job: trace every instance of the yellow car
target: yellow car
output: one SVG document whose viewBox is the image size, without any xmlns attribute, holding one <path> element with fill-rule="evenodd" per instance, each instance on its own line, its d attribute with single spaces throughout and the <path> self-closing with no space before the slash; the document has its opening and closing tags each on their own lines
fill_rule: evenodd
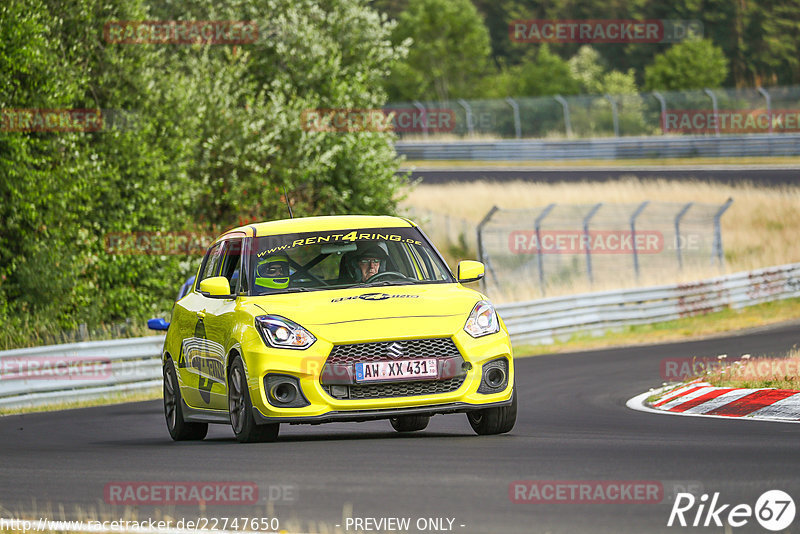
<svg viewBox="0 0 800 534">
<path fill-rule="evenodd" d="M 164 404 L 168 430 L 174 440 L 204 439 L 209 423 L 230 423 L 239 442 L 270 441 L 277 438 L 280 424 L 389 419 L 394 429 L 401 432 L 423 430 L 433 414 L 464 412 L 477 434 L 497 434 L 511 431 L 516 419 L 513 358 L 508 332 L 487 297 L 462 285 L 482 278 L 485 266 L 477 261 L 460 261 L 456 277 L 418 226 L 407 219 L 385 216 L 331 216 L 273 221 L 236 228 L 220 236 L 208 250 L 190 291 L 175 303 L 163 350 Z"/>
</svg>

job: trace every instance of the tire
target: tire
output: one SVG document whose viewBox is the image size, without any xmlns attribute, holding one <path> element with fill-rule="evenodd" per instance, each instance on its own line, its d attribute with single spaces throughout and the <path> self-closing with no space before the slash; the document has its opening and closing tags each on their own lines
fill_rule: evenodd
<svg viewBox="0 0 800 534">
<path fill-rule="evenodd" d="M 163 395 L 165 416 L 167 427 L 171 437 L 175 441 L 198 440 L 204 439 L 208 431 L 208 423 L 193 423 L 185 421 L 182 412 L 182 399 L 173 360 L 169 357 L 164 367 L 163 372 Z"/>
<path fill-rule="evenodd" d="M 506 433 L 513 429 L 516 421 L 517 407 L 516 392 L 512 392 L 512 403 L 508 406 L 478 410 L 467 412 L 467 417 L 470 424 L 474 431 L 479 435 L 492 435 Z"/>
<path fill-rule="evenodd" d="M 424 430 L 428 425 L 430 420 L 430 416 L 424 415 L 408 415 L 389 419 L 393 429 L 399 432 L 410 432 Z"/>
<path fill-rule="evenodd" d="M 253 416 L 253 408 L 248 388 L 246 374 L 242 360 L 240 356 L 236 356 L 233 362 L 228 379 L 228 400 L 231 425 L 237 440 L 242 443 L 265 442 L 271 442 L 276 440 L 279 432 L 280 423 L 276 423 L 261 425 L 257 424 Z"/>
</svg>

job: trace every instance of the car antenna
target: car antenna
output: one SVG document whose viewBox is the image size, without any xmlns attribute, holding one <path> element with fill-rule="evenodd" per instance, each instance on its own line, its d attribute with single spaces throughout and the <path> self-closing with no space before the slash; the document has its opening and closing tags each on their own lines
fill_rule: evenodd
<svg viewBox="0 0 800 534">
<path fill-rule="evenodd" d="M 283 189 L 285 202 L 286 202 L 287 208 L 291 219 L 293 219 L 293 215 L 288 196 L 286 192 L 286 189 L 284 185 Z"/>
</svg>

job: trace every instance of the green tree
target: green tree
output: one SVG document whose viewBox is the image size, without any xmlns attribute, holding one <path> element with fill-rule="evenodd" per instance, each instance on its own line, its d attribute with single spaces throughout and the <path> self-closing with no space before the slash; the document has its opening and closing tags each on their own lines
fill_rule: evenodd
<svg viewBox="0 0 800 534">
<path fill-rule="evenodd" d="M 662 54 L 657 55 L 652 64 L 645 68 L 645 85 L 648 90 L 682 90 L 701 89 L 707 87 L 719 87 L 725 79 L 728 73 L 728 62 L 721 49 L 706 39 L 694 39 L 678 43 Z"/>
<path fill-rule="evenodd" d="M 32 330 L 72 329 L 82 322 L 92 325 L 168 311 L 179 283 L 197 268 L 198 256 L 114 254 L 107 249 L 109 234 L 224 229 L 246 219 L 266 220 L 286 217 L 280 194 L 286 186 L 296 215 L 393 212 L 405 179 L 398 174 L 391 132 L 313 132 L 304 127 L 302 112 L 315 108 L 369 108 L 381 106 L 387 98 L 380 82 L 403 52 L 389 43 L 393 25 L 360 2 L 340 0 L 264 0 L 222 7 L 209 0 L 186 7 L 138 0 L 11 0 L 0 6 L 0 70 L 6 83 L 0 85 L 0 109 L 41 108 L 89 108 L 106 110 L 101 132 L 0 131 L 0 263 L 0 344 L 22 343 Z M 263 38 L 254 44 L 238 46 L 166 45 L 129 45 L 104 42 L 103 25 L 110 20 L 150 20 L 155 19 L 256 20 Z M 122 115 L 136 119 L 126 126 L 108 120 Z"/>
<path fill-rule="evenodd" d="M 397 46 L 406 43 L 409 47 L 408 58 L 399 64 L 389 77 L 386 84 L 390 99 L 394 101 L 427 100 L 444 100 L 461 97 L 466 98 L 478 96 L 476 88 L 480 79 L 488 74 L 488 61 L 490 49 L 488 32 L 474 5 L 468 0 L 410 0 L 407 8 L 401 15 L 393 35 L 393 41 Z"/>
<path fill-rule="evenodd" d="M 567 63 L 570 73 L 578 82 L 582 92 L 597 94 L 633 94 L 638 92 L 633 69 L 623 72 L 608 69 L 604 60 L 595 48 L 585 44 L 578 51 Z"/>
<path fill-rule="evenodd" d="M 566 95 L 577 94 L 580 90 L 580 83 L 571 70 L 568 63 L 559 56 L 551 51 L 550 47 L 545 43 L 535 52 L 530 52 L 524 57 L 528 59 L 519 65 L 510 68 L 511 78 L 511 94 L 505 96 L 546 96 L 559 94 Z"/>
</svg>

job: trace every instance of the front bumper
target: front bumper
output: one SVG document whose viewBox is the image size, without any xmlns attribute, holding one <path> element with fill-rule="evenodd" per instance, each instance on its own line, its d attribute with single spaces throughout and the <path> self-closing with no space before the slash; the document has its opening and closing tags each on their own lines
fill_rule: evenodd
<svg viewBox="0 0 800 534">
<path fill-rule="evenodd" d="M 321 381 L 326 362 L 334 345 L 321 339 L 304 352 L 269 348 L 260 343 L 245 355 L 245 360 L 254 418 L 260 423 L 309 423 L 314 424 L 335 421 L 361 421 L 390 418 L 405 415 L 428 415 L 461 412 L 506 405 L 511 402 L 514 380 L 514 370 L 511 346 L 505 329 L 498 333 L 475 339 L 462 331 L 450 336 L 467 367 L 458 378 L 460 385 L 454 389 L 442 392 L 371 398 L 335 398 Z M 276 407 L 268 401 L 264 378 L 269 374 L 289 375 L 296 378 L 302 393 L 308 401 L 308 406 L 290 408 Z M 483 365 L 499 358 L 507 358 L 508 379 L 506 386 L 499 391 L 488 393 L 480 392 L 483 376 Z M 356 343 L 404 340 L 401 336 L 387 339 L 355 340 Z M 406 340 L 425 339 L 421 336 L 409 336 Z M 410 384 L 415 381 L 408 381 L 401 384 Z"/>
<path fill-rule="evenodd" d="M 254 407 L 253 414 L 257 423 L 261 424 L 278 423 L 301 424 L 319 424 L 331 422 L 359 422 L 384 419 L 410 415 L 430 415 L 456 413 L 462 413 L 478 409 L 500 407 L 511 405 L 512 399 L 504 401 L 489 403 L 478 406 L 471 404 L 459 402 L 428 406 L 393 409 L 334 411 L 329 412 L 323 415 L 311 417 L 267 417 Z"/>
</svg>

